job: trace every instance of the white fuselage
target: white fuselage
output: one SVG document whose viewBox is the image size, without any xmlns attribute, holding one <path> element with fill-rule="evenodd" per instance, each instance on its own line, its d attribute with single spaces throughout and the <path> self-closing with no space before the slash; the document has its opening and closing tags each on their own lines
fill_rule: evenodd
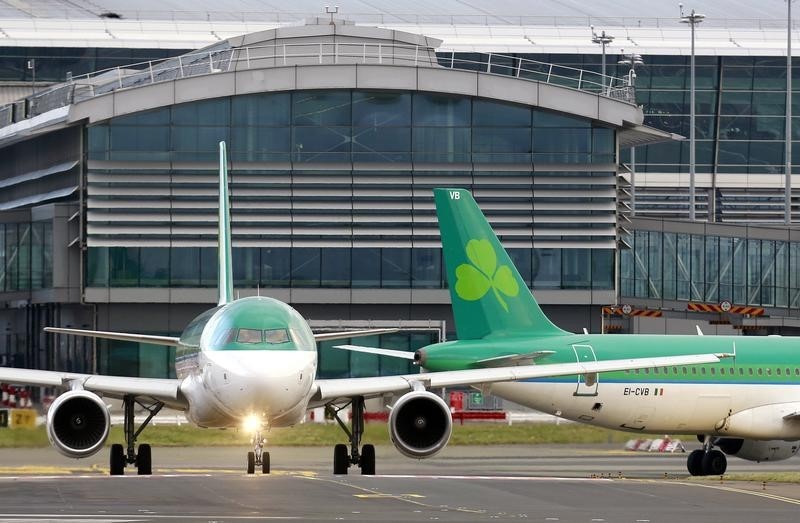
<svg viewBox="0 0 800 523">
<path fill-rule="evenodd" d="M 316 351 L 241 351 L 205 351 L 196 353 L 197 363 L 193 370 L 184 377 L 181 388 L 189 403 L 187 417 L 199 426 L 210 427 L 225 427 L 238 426 L 242 420 L 252 415 L 260 416 L 265 425 L 270 427 L 289 426 L 300 422 L 306 412 L 317 365 Z"/>
<path fill-rule="evenodd" d="M 483 387 L 484 391 L 525 406 L 572 420 L 613 429 L 635 432 L 663 434 L 668 433 L 711 434 L 758 439 L 800 439 L 800 422 L 782 419 L 781 413 L 789 414 L 800 407 L 800 386 L 788 384 L 711 384 L 613 382 L 603 383 L 601 374 L 599 385 L 591 390 L 581 390 L 585 386 L 574 383 L 540 381 L 499 383 Z"/>
</svg>

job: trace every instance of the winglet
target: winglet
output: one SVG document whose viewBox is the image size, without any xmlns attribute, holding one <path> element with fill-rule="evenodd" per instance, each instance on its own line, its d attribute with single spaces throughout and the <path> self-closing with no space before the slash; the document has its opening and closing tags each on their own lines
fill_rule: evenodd
<svg viewBox="0 0 800 523">
<path fill-rule="evenodd" d="M 218 305 L 224 305 L 233 301 L 232 253 L 231 241 L 230 208 L 228 190 L 228 174 L 227 170 L 226 143 L 222 140 L 219 144 L 220 159 L 219 170 L 219 218 L 218 247 Z"/>
</svg>

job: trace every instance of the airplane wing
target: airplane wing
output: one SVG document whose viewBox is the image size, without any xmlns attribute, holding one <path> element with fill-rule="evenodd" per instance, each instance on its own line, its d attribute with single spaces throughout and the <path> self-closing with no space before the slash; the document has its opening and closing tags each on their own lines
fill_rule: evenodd
<svg viewBox="0 0 800 523">
<path fill-rule="evenodd" d="M 430 388 L 464 385 L 476 385 L 489 383 L 571 375 L 592 374 L 603 372 L 620 371 L 647 368 L 715 363 L 731 355 L 726 353 L 613 360 L 518 366 L 436 372 L 391 376 L 316 380 L 314 393 L 310 407 L 321 405 L 337 399 L 358 396 L 372 397 L 390 393 L 407 392 L 419 386 Z"/>
<path fill-rule="evenodd" d="M 331 340 L 345 339 L 375 335 L 394 333 L 400 330 L 396 328 L 383 328 L 379 329 L 372 329 L 348 331 L 315 333 L 314 335 L 316 342 Z"/>
<path fill-rule="evenodd" d="M 0 382 L 18 385 L 45 386 L 67 389 L 72 387 L 76 383 L 86 390 L 101 394 L 106 397 L 121 398 L 126 395 L 133 395 L 139 397 L 147 397 L 161 401 L 174 408 L 186 408 L 188 405 L 180 390 L 180 380 L 172 379 L 139 378 L 118 376 L 98 375 L 53 371 L 0 367 Z"/>
<path fill-rule="evenodd" d="M 135 342 L 156 344 L 172 346 L 177 346 L 179 341 L 178 337 L 147 335 L 128 333 L 113 332 L 49 327 L 42 329 L 47 332 L 72 335 Z"/>
</svg>

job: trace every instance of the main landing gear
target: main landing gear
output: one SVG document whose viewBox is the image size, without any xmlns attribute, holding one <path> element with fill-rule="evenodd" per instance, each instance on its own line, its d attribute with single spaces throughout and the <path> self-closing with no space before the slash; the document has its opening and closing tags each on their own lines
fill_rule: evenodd
<svg viewBox="0 0 800 523">
<path fill-rule="evenodd" d="M 138 475 L 152 475 L 152 456 L 150 444 L 139 444 L 138 452 L 135 452 L 136 440 L 140 434 L 158 412 L 163 408 L 164 404 L 158 401 L 150 404 L 145 404 L 132 395 L 123 396 L 124 417 L 124 434 L 126 445 L 118 444 L 112 444 L 110 454 L 110 475 L 124 475 L 126 465 L 136 465 Z M 137 404 L 149 412 L 148 416 L 138 429 L 135 426 L 135 417 L 134 408 Z"/>
<path fill-rule="evenodd" d="M 255 474 L 256 467 L 260 467 L 262 474 L 270 474 L 270 452 L 263 450 L 267 440 L 263 438 L 261 429 L 257 429 L 254 433 L 251 443 L 253 444 L 254 451 L 247 452 L 247 474 Z"/>
<path fill-rule="evenodd" d="M 692 451 L 687 458 L 687 469 L 692 476 L 700 476 L 723 475 L 727 468 L 727 459 L 724 453 L 718 449 L 714 449 L 714 438 L 708 435 L 703 436 L 698 436 L 698 438 L 703 444 L 703 448 Z"/>
<path fill-rule="evenodd" d="M 326 412 L 334 418 L 348 437 L 350 445 L 350 456 L 346 444 L 337 444 L 334 448 L 333 473 L 337 475 L 343 475 L 348 473 L 348 468 L 352 465 L 360 466 L 362 475 L 375 475 L 375 447 L 371 444 L 364 444 L 360 451 L 359 450 L 364 429 L 364 419 L 365 405 L 363 396 L 358 396 L 351 399 L 351 404 L 352 415 L 350 428 L 340 419 L 339 414 L 347 405 L 337 408 L 330 404 L 326 405 Z"/>
</svg>

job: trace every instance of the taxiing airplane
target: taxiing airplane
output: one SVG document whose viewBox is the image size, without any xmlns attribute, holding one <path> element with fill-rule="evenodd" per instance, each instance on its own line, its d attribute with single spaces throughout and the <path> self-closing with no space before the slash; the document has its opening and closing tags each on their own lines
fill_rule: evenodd
<svg viewBox="0 0 800 523">
<path fill-rule="evenodd" d="M 613 429 L 642 433 L 697 434 L 704 447 L 688 454 L 687 467 L 691 475 L 721 475 L 727 468 L 726 454 L 753 461 L 782 460 L 797 454 L 800 443 L 800 338 L 723 336 L 636 335 L 608 335 L 572 334 L 557 327 L 545 316 L 469 192 L 462 189 L 435 189 L 435 198 L 458 340 L 428 346 L 413 353 L 347 345 L 339 348 L 411 359 L 432 373 L 515 365 L 533 365 L 542 368 L 576 362 L 591 365 L 642 357 L 676 357 L 697 352 L 731 356 L 719 364 L 681 364 L 604 373 L 584 372 L 569 376 L 523 378 L 513 382 L 484 383 L 478 387 L 488 393 L 568 419 Z"/>
<path fill-rule="evenodd" d="M 352 464 L 360 467 L 362 474 L 375 474 L 375 446 L 362 443 L 365 397 L 396 396 L 390 415 L 389 432 L 398 451 L 413 458 L 432 456 L 447 444 L 453 425 L 448 405 L 428 388 L 576 375 L 589 376 L 579 392 L 601 372 L 672 367 L 678 365 L 718 363 L 719 354 L 692 354 L 688 346 L 668 357 L 625 357 L 621 359 L 595 359 L 590 347 L 579 348 L 578 342 L 568 345 L 572 360 L 550 356 L 537 347 L 549 338 L 538 332 L 540 321 L 545 330 L 551 328 L 531 297 L 526 300 L 508 259 L 503 257 L 496 271 L 489 266 L 496 242 L 488 247 L 479 240 L 466 246 L 476 266 L 457 269 L 458 277 L 472 283 L 455 285 L 478 313 L 469 313 L 473 326 L 464 325 L 463 298 L 454 298 L 460 331 L 468 341 L 431 348 L 429 355 L 442 354 L 449 347 L 457 350 L 443 360 L 420 353 L 424 365 L 434 367 L 464 367 L 457 370 L 393 376 L 343 379 L 317 379 L 317 340 L 358 337 L 387 330 L 314 334 L 305 319 L 286 303 L 267 297 L 233 298 L 230 219 L 225 144 L 220 142 L 219 255 L 218 305 L 199 315 L 176 337 L 46 327 L 47 332 L 176 346 L 175 368 L 177 379 L 151 379 L 0 367 L 0 382 L 61 388 L 61 392 L 48 410 L 46 424 L 50 443 L 63 454 L 75 458 L 89 457 L 101 450 L 109 434 L 110 418 L 105 398 L 123 399 L 125 445 L 114 443 L 110 450 L 110 475 L 123 475 L 127 465 L 135 465 L 139 474 L 152 474 L 151 446 L 145 443 L 135 446 L 139 435 L 163 406 L 184 410 L 188 419 L 200 427 L 239 427 L 246 423 L 253 430 L 253 450 L 247 453 L 247 473 L 254 473 L 258 465 L 264 474 L 270 471 L 270 455 L 264 448 L 263 430 L 299 424 L 308 409 L 324 405 L 340 424 L 350 443 L 334 446 L 333 473 L 345 475 Z M 482 324 L 513 328 L 517 324 L 502 318 L 515 318 L 534 329 L 535 339 L 485 332 L 487 340 L 479 340 L 475 334 Z M 501 355 L 513 352 L 538 353 L 523 366 L 512 357 L 484 365 L 479 361 L 496 352 Z M 457 237 L 445 242 L 448 250 L 461 241 L 463 228 L 471 229 L 480 213 L 468 212 L 472 218 L 454 229 L 452 222 L 443 228 L 446 235 L 458 230 Z M 145 421 L 136 428 L 134 414 L 136 404 L 150 412 Z M 349 428 L 337 414 L 349 403 L 353 414 Z M 470 198 L 465 191 L 450 191 L 464 199 L 451 202 L 469 206 Z M 477 365 L 460 364 L 477 355 Z M 502 311 L 495 307 L 493 300 L 502 305 Z"/>
</svg>

